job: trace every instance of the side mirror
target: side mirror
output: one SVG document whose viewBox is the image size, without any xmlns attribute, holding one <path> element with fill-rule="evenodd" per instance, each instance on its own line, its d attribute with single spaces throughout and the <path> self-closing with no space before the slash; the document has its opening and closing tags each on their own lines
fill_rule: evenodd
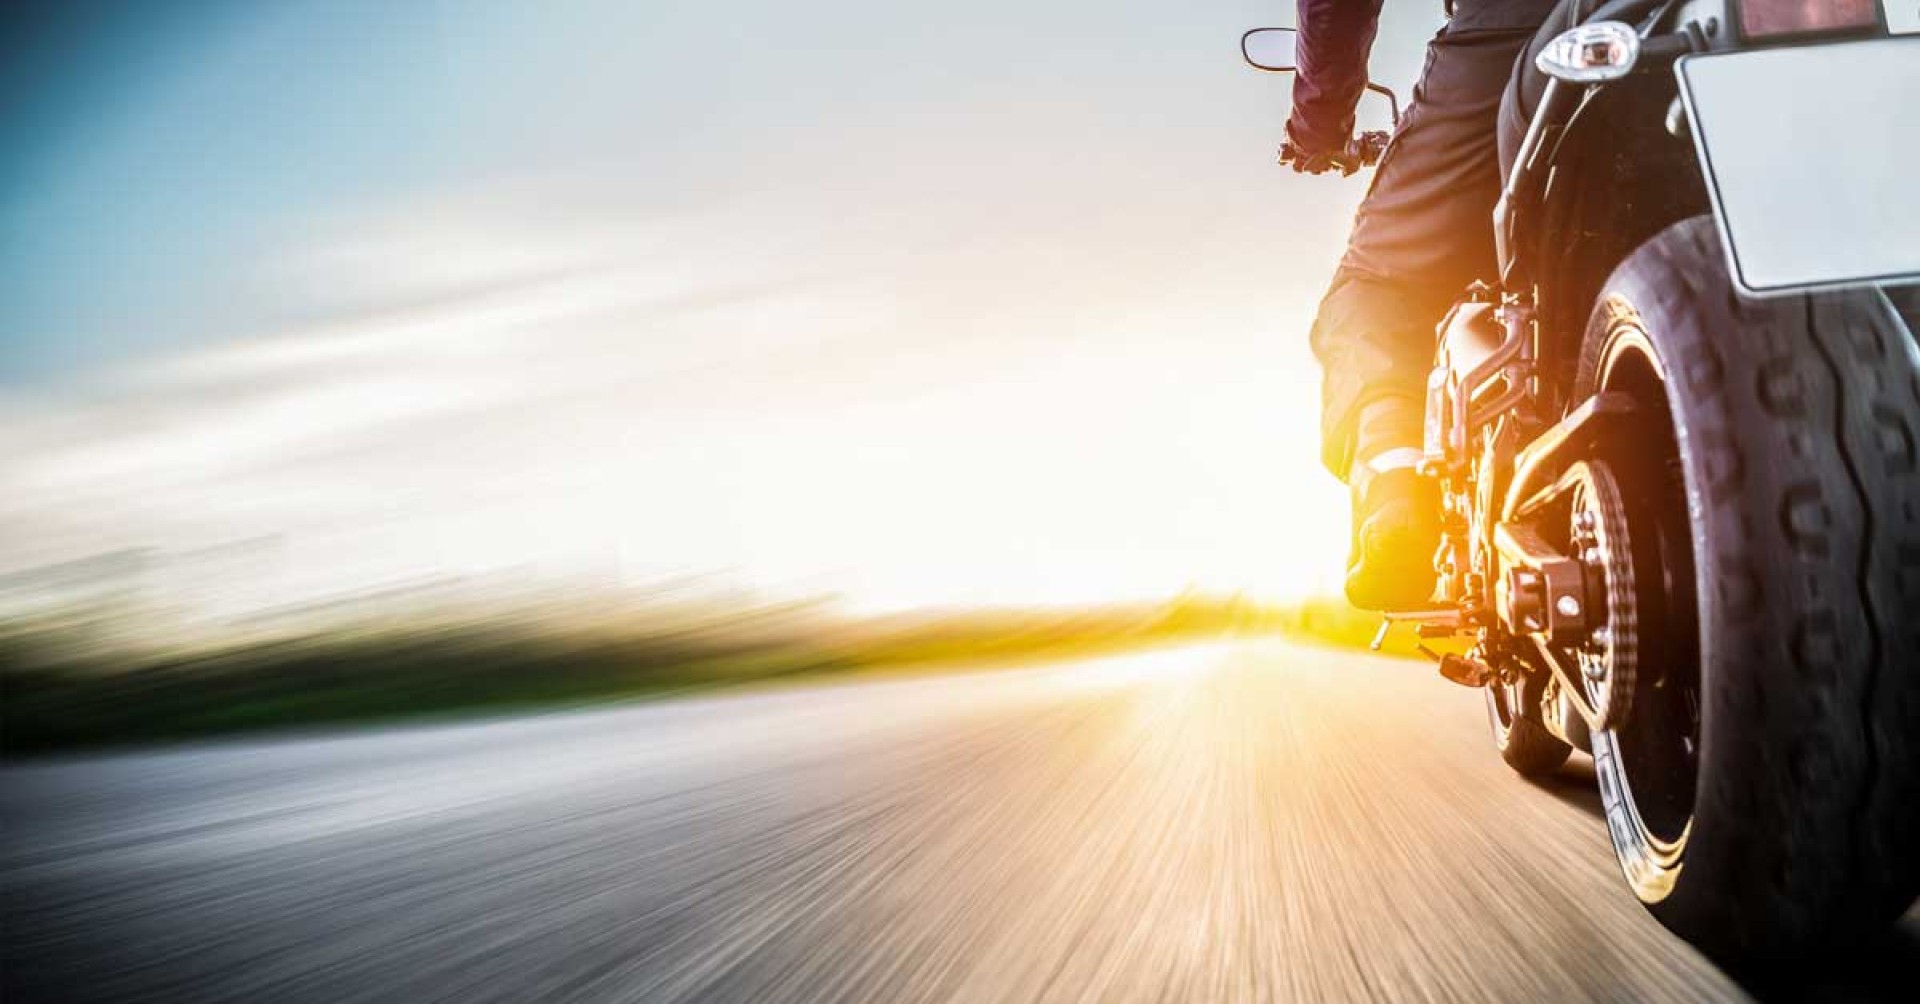
<svg viewBox="0 0 1920 1004">
<path fill-rule="evenodd" d="M 1244 33 L 1241 39 L 1241 50 L 1244 60 L 1255 69 L 1273 72 L 1292 72 L 1297 70 L 1297 49 L 1298 31 L 1293 28 L 1270 27 L 1252 29 Z M 1391 122 L 1397 125 L 1400 118 L 1400 109 L 1397 97 L 1391 89 L 1370 81 L 1366 86 L 1367 90 L 1384 96 L 1389 103 Z"/>
<path fill-rule="evenodd" d="M 1296 70 L 1296 52 L 1297 30 L 1290 28 L 1255 28 L 1244 33 L 1241 40 L 1241 49 L 1244 60 L 1251 66 L 1257 69 L 1275 72 L 1288 72 Z"/>
</svg>

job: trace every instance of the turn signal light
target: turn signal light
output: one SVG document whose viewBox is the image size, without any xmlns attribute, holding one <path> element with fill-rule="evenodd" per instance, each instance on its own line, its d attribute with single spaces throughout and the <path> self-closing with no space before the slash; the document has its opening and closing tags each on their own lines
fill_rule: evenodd
<svg viewBox="0 0 1920 1004">
<path fill-rule="evenodd" d="M 1832 33 L 1875 28 L 1879 23 L 1879 0 L 1739 0 L 1738 15 L 1742 38 L 1752 39 L 1790 35 Z"/>
<path fill-rule="evenodd" d="M 1535 65 L 1542 72 L 1557 79 L 1571 83 L 1589 84 L 1617 80 L 1631 72 L 1639 57 L 1640 38 L 1632 26 L 1616 21 L 1596 21 L 1580 25 L 1559 34 L 1536 56 Z"/>
</svg>

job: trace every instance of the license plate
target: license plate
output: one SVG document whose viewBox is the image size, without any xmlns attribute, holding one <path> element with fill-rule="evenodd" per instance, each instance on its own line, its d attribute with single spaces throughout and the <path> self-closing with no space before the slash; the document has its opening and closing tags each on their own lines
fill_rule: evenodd
<svg viewBox="0 0 1920 1004">
<path fill-rule="evenodd" d="M 1920 283 L 1920 37 L 1684 56 L 1675 69 L 1735 281 L 1746 293 L 1761 295 L 1857 285 Z"/>
</svg>

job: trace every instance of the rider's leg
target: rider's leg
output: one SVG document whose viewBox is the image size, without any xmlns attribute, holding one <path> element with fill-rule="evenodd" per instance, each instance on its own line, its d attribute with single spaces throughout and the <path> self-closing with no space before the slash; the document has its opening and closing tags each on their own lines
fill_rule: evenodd
<svg viewBox="0 0 1920 1004">
<path fill-rule="evenodd" d="M 1445 310 L 1449 295 L 1409 298 L 1406 285 L 1378 280 L 1343 268 L 1338 272 L 1314 326 L 1314 348 L 1323 365 L 1323 460 L 1352 487 L 1353 537 L 1346 587 L 1349 602 L 1366 609 L 1408 609 L 1427 605 L 1434 582 L 1431 560 L 1440 536 L 1438 494 L 1432 480 L 1416 476 L 1414 468 L 1422 453 L 1425 378 L 1432 365 L 1433 319 Z"/>
<path fill-rule="evenodd" d="M 1501 96 L 1517 56 L 1554 5 L 1554 0 L 1458 0 L 1455 15 L 1429 44 L 1426 65 L 1356 219 L 1348 251 L 1323 302 L 1313 330 L 1313 347 L 1323 366 L 1323 461 L 1354 488 L 1354 550 L 1347 583 L 1348 598 L 1358 606 L 1387 610 L 1425 605 L 1433 582 L 1430 560 L 1438 540 L 1437 492 L 1412 470 L 1420 446 L 1425 378 L 1431 364 L 1435 326 L 1459 291 L 1473 279 L 1491 278 L 1494 263 L 1490 215 L 1500 187 L 1496 123 Z"/>
</svg>

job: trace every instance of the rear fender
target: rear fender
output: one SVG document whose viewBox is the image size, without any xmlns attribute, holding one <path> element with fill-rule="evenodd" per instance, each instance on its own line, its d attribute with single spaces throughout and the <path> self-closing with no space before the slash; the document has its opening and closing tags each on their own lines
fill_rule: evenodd
<svg viewBox="0 0 1920 1004">
<path fill-rule="evenodd" d="M 1554 391 L 1553 411 L 1564 410 L 1583 331 L 1594 300 L 1606 278 L 1631 251 L 1676 221 L 1712 211 L 1710 201 L 1690 138 L 1667 130 L 1668 111 L 1677 94 L 1673 76 L 1663 68 L 1590 91 L 1568 122 L 1550 156 L 1549 180 L 1521 244 L 1530 248 L 1540 327 L 1540 359 L 1547 389 Z"/>
</svg>

